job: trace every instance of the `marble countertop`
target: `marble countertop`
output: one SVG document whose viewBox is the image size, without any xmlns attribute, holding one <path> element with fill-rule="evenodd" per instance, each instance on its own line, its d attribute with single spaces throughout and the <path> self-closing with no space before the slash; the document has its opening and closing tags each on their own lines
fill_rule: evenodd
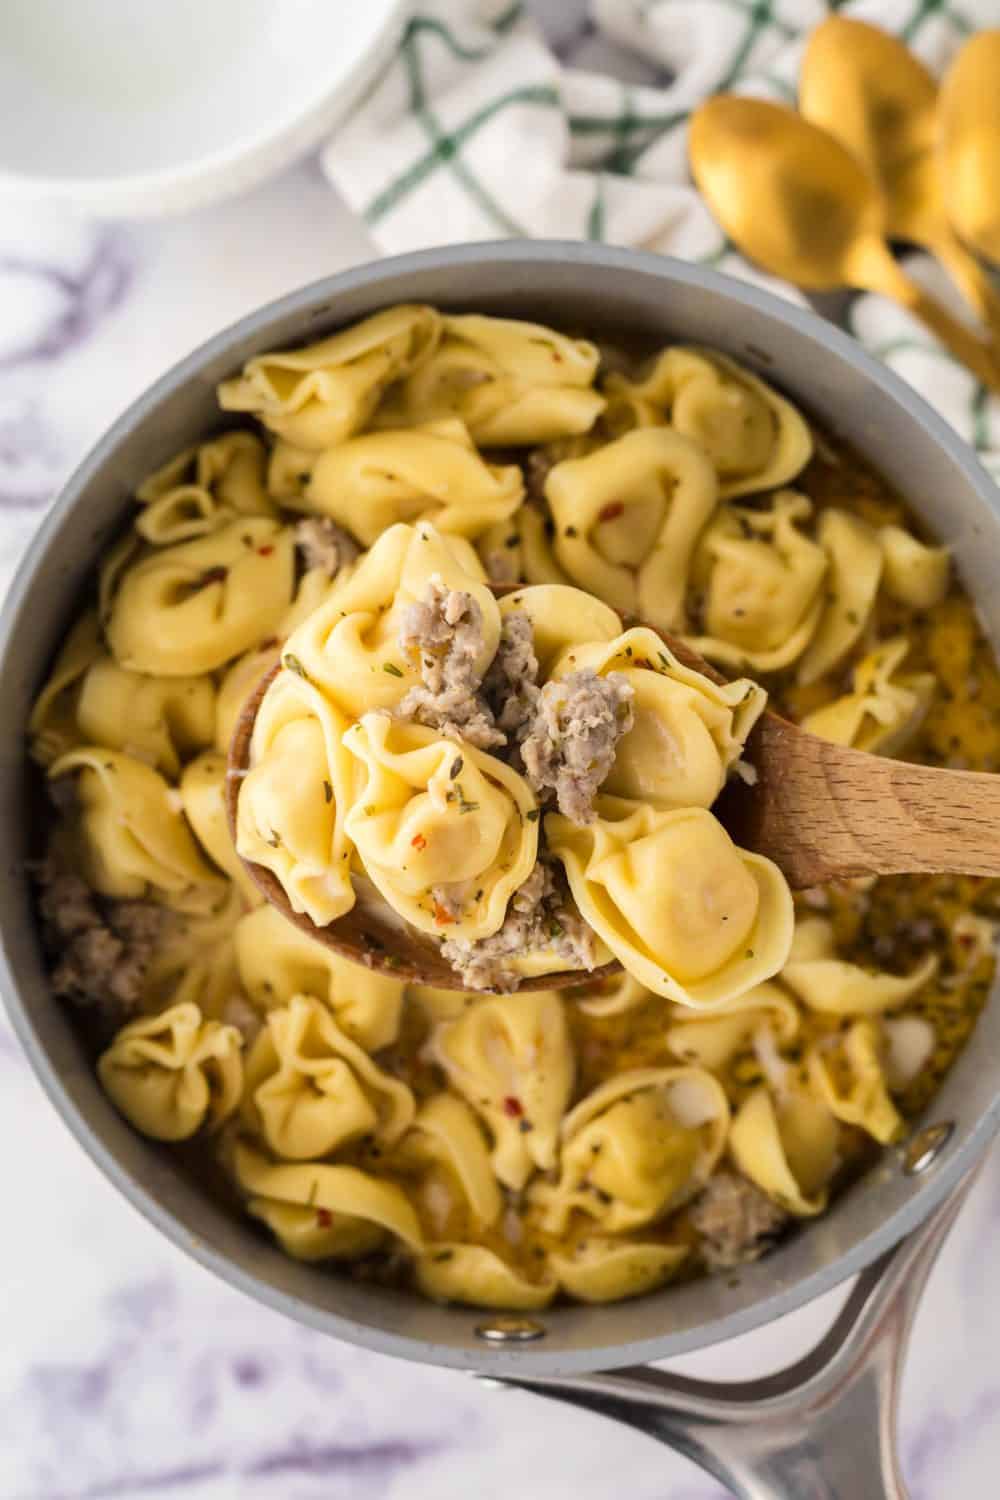
<svg viewBox="0 0 1000 1500">
<path fill-rule="evenodd" d="M 490 1391 L 463 1375 L 417 1367 L 336 1344 L 255 1305 L 182 1256 L 119 1198 L 58 1121 L 0 1017 L 0 1132 L 4 1185 L 0 1267 L 0 1500 L 319 1500 L 470 1500 L 601 1500 L 628 1485 L 629 1500 L 717 1500 L 724 1493 L 687 1462 L 630 1431 L 522 1393 Z M 175 222 L 140 227 L 73 223 L 51 213 L 6 211 L 0 221 L 0 588 L 5 585 L 55 489 L 112 418 L 155 377 L 204 338 L 265 300 L 372 254 L 366 238 L 309 162 L 241 198 Z M 989 1248 L 1000 1227 L 1000 1155 L 993 1154 L 941 1257 L 916 1326 L 903 1393 L 901 1449 L 913 1500 L 945 1500 L 994 1494 L 1000 1454 L 1000 1277 Z M 806 1349 L 827 1325 L 840 1300 L 835 1294 L 767 1329 L 679 1362 L 677 1368 L 709 1377 L 740 1378 L 773 1370 Z"/>
</svg>

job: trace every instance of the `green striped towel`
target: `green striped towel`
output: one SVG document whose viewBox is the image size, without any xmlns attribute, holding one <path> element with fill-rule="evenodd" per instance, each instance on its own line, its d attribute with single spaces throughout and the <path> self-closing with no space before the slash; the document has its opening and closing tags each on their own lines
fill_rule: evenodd
<svg viewBox="0 0 1000 1500">
<path fill-rule="evenodd" d="M 397 50 L 361 104 L 326 147 L 321 160 L 328 177 L 386 251 L 397 252 L 436 244 L 515 236 L 592 239 L 667 253 L 729 272 L 801 301 L 800 293 L 752 268 L 728 243 L 690 182 L 686 166 L 686 124 L 689 111 L 711 92 L 732 89 L 793 103 L 804 37 L 831 9 L 823 0 L 592 0 L 588 16 L 577 0 L 537 0 L 530 6 L 503 0 L 416 0 Z M 877 295 L 854 298 L 846 317 L 850 331 L 932 401 L 974 445 L 1000 479 L 1000 406 L 907 313 Z M 1000 0 L 850 0 L 840 13 L 872 21 L 902 37 L 933 70 L 940 71 L 970 31 L 1000 24 Z M 575 66 L 560 61 L 537 21 L 543 15 L 549 32 L 571 32 L 574 16 L 587 23 L 587 45 L 575 51 Z M 907 256 L 907 269 L 961 311 L 945 275 L 924 255 Z M 653 82 L 625 82 L 603 69 L 605 55 L 610 69 L 657 79 Z"/>
</svg>

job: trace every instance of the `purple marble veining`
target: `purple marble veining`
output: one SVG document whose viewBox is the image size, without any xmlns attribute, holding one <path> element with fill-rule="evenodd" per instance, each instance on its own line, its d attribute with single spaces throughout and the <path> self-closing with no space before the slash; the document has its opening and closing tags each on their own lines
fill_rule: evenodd
<svg viewBox="0 0 1000 1500">
<path fill-rule="evenodd" d="M 91 253 L 82 266 L 73 268 L 20 254 L 0 252 L 0 310 L 2 314 L 4 282 L 10 286 L 10 294 L 24 295 L 26 289 L 18 284 L 37 281 L 48 295 L 40 301 L 45 313 L 34 328 L 22 329 L 18 341 L 6 350 L 0 340 L 0 372 L 31 362 L 57 359 L 94 334 L 106 317 L 119 307 L 132 282 L 134 263 L 132 240 L 120 227 L 106 227 L 97 235 Z"/>
<path fill-rule="evenodd" d="M 67 466 L 67 455 L 60 441 L 45 421 L 36 397 L 16 389 L 6 389 L 12 382 L 0 380 L 0 509 L 34 509 L 48 504 Z"/>
<path fill-rule="evenodd" d="M 398 1469 L 409 1469 L 421 1461 L 434 1457 L 440 1450 L 440 1444 L 408 1441 L 387 1441 L 355 1446 L 345 1445 L 302 1446 L 268 1453 L 243 1466 L 221 1460 L 187 1463 L 143 1471 L 131 1471 L 81 1487 L 50 1489 L 20 1496 L 16 1500 L 124 1500 L 216 1480 L 224 1481 L 289 1480 L 299 1476 L 345 1482 L 341 1493 L 355 1500 L 382 1495 L 387 1481 Z M 327 1500 L 333 1500 L 333 1492 L 326 1490 Z"/>
</svg>

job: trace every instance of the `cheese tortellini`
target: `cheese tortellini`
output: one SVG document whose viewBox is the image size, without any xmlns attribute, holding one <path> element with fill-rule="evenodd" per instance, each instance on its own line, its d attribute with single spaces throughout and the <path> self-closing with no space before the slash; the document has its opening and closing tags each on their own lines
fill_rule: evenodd
<svg viewBox="0 0 1000 1500">
<path fill-rule="evenodd" d="M 167 676 L 183 676 L 212 671 L 274 633 L 290 605 L 295 590 L 292 530 L 267 517 L 247 516 L 227 522 L 206 536 L 158 549 L 126 567 L 118 580 L 105 629 L 108 642 L 119 665 L 132 671 Z"/>
<path fill-rule="evenodd" d="M 737 848 L 712 814 L 704 809 L 658 810 L 649 805 L 603 795 L 597 798 L 597 820 L 580 828 L 561 815 L 549 814 L 544 822 L 550 847 L 564 865 L 572 894 L 583 916 L 624 966 L 652 992 L 683 1004 L 706 1008 L 740 993 L 781 970 L 789 952 L 793 923 L 791 895 L 781 873 L 770 861 Z"/>
<path fill-rule="evenodd" d="M 274 1155 L 289 1160 L 317 1160 L 366 1135 L 389 1146 L 399 1139 L 412 1122 L 415 1112 L 414 1098 L 408 1086 L 382 1072 L 365 1051 L 340 1031 L 327 1007 L 313 997 L 296 995 L 287 1006 L 271 1010 L 247 1060 L 242 1110 L 248 1128 L 260 1135 Z"/>
<path fill-rule="evenodd" d="M 432 308 L 414 305 L 390 308 L 354 326 L 300 350 L 272 353 L 248 360 L 241 375 L 221 384 L 218 394 L 223 410 L 253 413 L 273 433 L 306 450 L 329 448 L 358 431 L 373 413 L 381 395 L 392 381 L 407 376 L 432 354 L 441 337 L 441 318 Z"/>
<path fill-rule="evenodd" d="M 718 482 L 706 454 L 686 438 L 669 429 L 655 428 L 633 431 L 583 457 L 564 460 L 551 470 L 544 488 L 555 526 L 554 555 L 570 580 L 622 611 L 636 614 L 660 629 L 676 628 L 681 620 L 688 567 L 699 535 L 718 503 Z"/>
<path fill-rule="evenodd" d="M 354 775 L 343 742 L 346 721 L 310 681 L 288 668 L 289 656 L 285 653 L 285 667 L 266 692 L 255 720 L 250 749 L 250 767 L 241 784 L 237 813 L 236 849 L 240 857 L 270 870 L 280 882 L 294 911 L 305 913 L 321 927 L 350 910 L 356 898 L 350 871 L 352 845 L 346 825 Z"/>
<path fill-rule="evenodd" d="M 792 895 L 779 869 L 729 837 L 727 781 L 755 782 L 752 731 L 766 706 L 841 746 L 984 770 L 1000 770 L 1000 675 L 944 548 L 921 535 L 881 479 L 764 381 L 713 349 L 671 344 L 647 358 L 527 321 L 411 305 L 385 308 L 300 348 L 258 352 L 220 385 L 218 434 L 184 448 L 137 487 L 133 516 L 99 561 L 92 596 L 67 632 L 31 711 L 27 745 L 52 794 L 42 859 L 31 865 L 53 992 L 79 1011 L 109 1103 L 140 1132 L 206 1164 L 205 1191 L 225 1187 L 258 1240 L 315 1268 L 469 1307 L 537 1312 L 560 1300 L 601 1305 L 754 1259 L 823 1209 L 877 1147 L 899 1141 L 970 1032 L 993 975 L 997 897 L 989 883 L 931 877 L 845 883 Z M 365 963 L 354 963 L 322 941 L 364 931 Z M 410 982 L 422 946 L 434 984 Z M 726 676 L 685 666 L 691 646 Z"/>
<path fill-rule="evenodd" d="M 314 466 L 303 497 L 304 507 L 338 521 L 366 546 L 371 546 L 388 527 L 398 522 L 429 520 L 442 532 L 473 538 L 512 515 L 523 499 L 523 479 L 516 465 L 498 466 L 484 462 L 463 423 L 446 420 L 417 427 L 358 436 L 323 453 Z"/>
<path fill-rule="evenodd" d="M 786 484 L 800 473 L 812 454 L 812 441 L 807 424 L 795 408 L 768 385 L 725 356 L 712 351 L 677 346 L 660 352 L 634 382 L 619 374 L 610 374 L 605 385 L 610 396 L 630 401 L 638 408 L 640 421 L 649 421 L 646 412 L 654 413 L 707 452 L 718 474 L 723 498 L 764 491 Z"/>
<path fill-rule="evenodd" d="M 483 1117 L 494 1141 L 492 1159 L 497 1178 L 510 1189 L 522 1189 L 535 1167 L 545 1172 L 555 1165 L 558 1133 L 573 1085 L 574 1061 L 562 1002 L 556 993 L 543 991 L 482 999 L 455 1020 L 440 1024 L 432 1041 L 434 1056 L 454 1087 Z"/>
<path fill-rule="evenodd" d="M 800 657 L 815 633 L 824 609 L 824 585 L 828 564 L 824 548 L 806 534 L 800 525 L 813 514 L 809 498 L 791 491 L 776 493 L 768 510 L 754 510 L 744 507 L 726 507 L 719 511 L 700 539 L 691 572 L 691 582 L 699 602 L 703 632 L 690 638 L 690 645 L 709 660 L 728 667 L 763 672 L 779 671 Z"/>
<path fill-rule="evenodd" d="M 224 888 L 220 878 L 205 861 L 168 784 L 154 769 L 128 755 L 94 746 L 71 751 L 52 764 L 48 775 L 53 779 L 75 776 L 81 864 L 93 889 L 107 896 L 135 899 L 156 891 L 168 903 L 202 898 L 213 905 Z"/>
<path fill-rule="evenodd" d="M 243 1084 L 241 1037 L 236 1028 L 203 1019 L 197 1005 L 180 1002 L 156 1017 L 139 1020 L 124 1027 L 98 1061 L 97 1070 L 103 1088 L 120 1112 L 142 1133 L 156 1140 L 179 1141 L 194 1135 L 204 1124 L 218 1128 L 238 1106 Z"/>
<path fill-rule="evenodd" d="M 149 477 L 137 490 L 137 498 L 144 508 L 136 519 L 136 532 L 148 542 L 163 546 L 205 535 L 234 515 L 278 516 L 277 508 L 265 488 L 266 451 L 260 439 L 248 432 L 236 431 L 181 453 Z"/>
<path fill-rule="evenodd" d="M 404 999 L 403 983 L 355 964 L 293 926 L 271 906 L 266 905 L 243 916 L 234 929 L 235 951 L 241 985 L 248 998 L 263 1011 L 289 1004 L 296 995 L 308 994 L 326 1003 L 342 1032 L 366 1050 L 373 1053 L 397 1040 Z"/>
<path fill-rule="evenodd" d="M 612 672 L 622 673 L 632 689 L 634 724 L 619 744 L 612 769 L 602 785 L 606 793 L 665 809 L 710 808 L 723 788 L 728 771 L 740 755 L 748 735 L 764 708 L 766 694 L 756 684 L 744 679 L 719 685 L 678 661 L 652 629 L 636 627 L 605 643 L 575 646 L 558 658 L 551 671 L 555 679 L 586 668 L 603 675 Z"/>
<path fill-rule="evenodd" d="M 434 352 L 400 384 L 397 397 L 388 401 L 384 419 L 392 424 L 407 425 L 451 415 L 464 422 L 476 443 L 486 447 L 542 443 L 588 431 L 604 408 L 604 398 L 592 388 L 600 356 L 594 343 L 570 338 L 538 324 L 476 315 L 445 317 L 444 336 Z"/>
<path fill-rule="evenodd" d="M 419 666 L 399 644 L 400 626 L 407 607 L 423 598 L 431 582 L 470 593 L 482 617 L 482 644 L 475 665 L 483 673 L 500 644 L 500 612 L 471 548 L 463 552 L 459 538 L 444 537 L 427 524 L 411 527 L 401 524 L 387 529 L 343 583 L 335 586 L 324 603 L 296 629 L 286 643 L 283 664 L 323 690 L 327 699 L 353 718 L 371 709 L 392 709 L 420 679 Z"/>
<path fill-rule="evenodd" d="M 906 638 L 898 637 L 881 643 L 858 663 L 853 670 L 851 692 L 806 715 L 802 722 L 803 729 L 830 741 L 869 752 L 893 755 L 903 750 L 918 730 L 931 705 L 935 691 L 935 679 L 932 673 L 908 673 L 899 671 L 910 649 Z"/>
<path fill-rule="evenodd" d="M 573 1210 L 589 1216 L 607 1231 L 625 1231 L 643 1227 L 664 1216 L 672 1207 L 693 1196 L 709 1176 L 724 1149 L 729 1121 L 729 1108 L 724 1091 L 714 1077 L 694 1068 L 643 1069 L 617 1075 L 579 1103 L 566 1117 L 562 1131 L 557 1184 L 538 1183 L 533 1190 L 544 1211 L 544 1225 L 549 1233 L 563 1233 Z"/>
<path fill-rule="evenodd" d="M 343 745 L 365 770 L 344 826 L 370 877 L 392 909 L 421 931 L 474 941 L 494 934 L 502 924 L 511 898 L 536 866 L 538 839 L 537 802 L 526 780 L 510 767 L 467 744 L 457 745 L 429 728 L 369 713 L 344 733 Z"/>
</svg>

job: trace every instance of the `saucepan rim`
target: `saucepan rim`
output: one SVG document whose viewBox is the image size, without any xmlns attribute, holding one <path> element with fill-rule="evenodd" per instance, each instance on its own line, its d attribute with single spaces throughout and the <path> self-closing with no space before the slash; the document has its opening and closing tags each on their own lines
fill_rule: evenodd
<svg viewBox="0 0 1000 1500">
<path fill-rule="evenodd" d="M 837 1258 L 789 1280 L 776 1276 L 773 1290 L 736 1309 L 684 1330 L 663 1330 L 627 1343 L 547 1351 L 544 1342 L 511 1348 L 453 1346 L 366 1324 L 275 1285 L 231 1255 L 204 1242 L 127 1167 L 73 1098 L 34 1023 L 28 998 L 21 993 L 7 950 L 9 912 L 0 909 L 0 986 L 16 1033 L 47 1096 L 86 1153 L 138 1211 L 182 1250 L 233 1286 L 278 1311 L 335 1336 L 387 1354 L 440 1365 L 509 1374 L 566 1375 L 677 1355 L 749 1331 L 806 1303 L 862 1269 L 917 1226 L 952 1191 L 1000 1128 L 1000 1089 L 933 1170 L 913 1181 L 911 1194 L 899 1207 Z M 848 365 L 861 381 L 876 385 L 941 447 L 983 507 L 1000 517 L 1000 497 L 971 450 L 915 392 L 840 330 L 766 291 L 705 268 L 651 254 L 577 242 L 516 240 L 443 247 L 369 263 L 311 284 L 250 313 L 203 343 L 169 370 L 120 415 L 69 478 L 27 551 L 0 613 L 0 673 L 13 670 L 12 637 L 31 601 L 36 576 L 93 476 L 162 402 L 242 343 L 281 320 L 298 319 L 303 337 L 337 321 L 337 302 L 347 294 L 372 292 L 412 273 L 439 273 L 444 287 L 450 273 L 488 263 L 499 272 L 550 272 L 561 264 L 660 279 L 665 289 L 706 293 L 764 317 Z M 615 1306 L 579 1310 L 591 1319 L 613 1319 Z M 439 1309 L 441 1317 L 470 1316 L 468 1309 Z"/>
</svg>

